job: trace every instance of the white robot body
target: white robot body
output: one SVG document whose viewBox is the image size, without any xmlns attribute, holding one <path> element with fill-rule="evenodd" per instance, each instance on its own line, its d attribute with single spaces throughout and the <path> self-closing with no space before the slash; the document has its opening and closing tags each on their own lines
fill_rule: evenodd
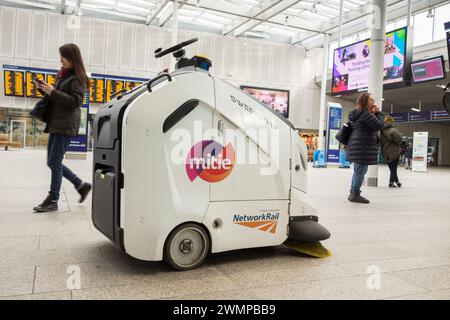
<svg viewBox="0 0 450 320">
<path fill-rule="evenodd" d="M 162 261 L 169 237 L 176 228 L 188 223 L 197 225 L 205 231 L 209 252 L 214 253 L 239 249 L 280 245 L 290 238 L 290 229 L 302 221 L 315 222 L 320 234 L 317 239 L 317 231 L 309 241 L 324 240 L 330 234 L 316 222 L 316 211 L 307 198 L 307 157 L 305 144 L 288 122 L 240 90 L 196 68 L 184 68 L 112 101 L 99 111 L 95 120 L 93 219 L 95 226 L 130 255 L 138 259 L 149 261 Z M 224 148 L 223 154 L 218 155 L 213 152 L 199 159 L 193 147 L 200 144 L 208 146 L 213 144 Z M 248 157 L 255 157 L 258 161 L 251 161 Z"/>
</svg>

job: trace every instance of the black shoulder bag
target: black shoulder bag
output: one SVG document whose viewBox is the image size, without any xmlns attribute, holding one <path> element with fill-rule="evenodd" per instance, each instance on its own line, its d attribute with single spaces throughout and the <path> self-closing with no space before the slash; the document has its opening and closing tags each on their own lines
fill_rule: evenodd
<svg viewBox="0 0 450 320">
<path fill-rule="evenodd" d="M 47 122 L 48 120 L 48 114 L 47 114 L 49 102 L 50 102 L 50 97 L 46 94 L 42 99 L 38 101 L 30 113 L 31 116 L 43 122 Z"/>
<path fill-rule="evenodd" d="M 336 135 L 335 137 L 337 141 L 346 146 L 347 146 L 352 132 L 352 128 L 350 120 L 349 122 L 345 123 L 343 126 Z"/>
</svg>

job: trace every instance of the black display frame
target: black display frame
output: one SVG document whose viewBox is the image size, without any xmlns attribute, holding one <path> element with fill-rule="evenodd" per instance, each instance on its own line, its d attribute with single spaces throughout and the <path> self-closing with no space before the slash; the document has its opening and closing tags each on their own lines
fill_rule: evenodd
<svg viewBox="0 0 450 320">
<path fill-rule="evenodd" d="M 421 60 L 411 62 L 410 64 L 411 78 L 411 79 L 414 84 L 420 84 L 429 82 L 442 80 L 446 79 L 446 73 L 445 60 L 443 55 L 439 55 L 441 56 L 438 56 Z M 443 72 L 443 77 L 439 78 L 432 79 L 420 81 L 414 81 L 413 71 L 412 71 L 414 63 L 415 64 L 417 64 L 433 60 L 438 60 L 436 59 L 440 59 L 442 64 Z"/>
<path fill-rule="evenodd" d="M 251 96 L 245 89 L 252 89 L 269 91 L 276 92 L 280 92 L 287 93 L 287 116 L 285 116 L 281 113 L 260 101 L 256 99 L 256 98 L 252 96 L 253 98 L 273 111 L 278 114 L 282 117 L 288 120 L 289 120 L 290 112 L 290 90 L 282 89 L 270 88 L 253 86 L 243 85 L 241 85 L 240 88 L 242 90 L 246 93 Z"/>
<path fill-rule="evenodd" d="M 412 61 L 413 42 L 412 44 L 413 36 L 413 31 L 412 27 L 405 26 L 405 27 L 398 28 L 388 32 L 387 31 L 385 35 L 396 32 L 401 30 L 405 30 L 405 35 L 406 39 L 405 44 L 405 55 L 403 73 L 403 81 L 393 82 L 395 83 L 387 83 L 383 85 L 383 90 L 388 90 L 406 87 L 407 86 L 411 86 L 411 74 L 409 66 Z M 351 95 L 357 93 L 367 92 L 369 88 L 362 88 L 341 92 L 333 93 L 333 80 L 335 79 L 334 70 L 334 60 L 335 54 L 337 50 L 341 50 L 355 45 L 361 43 L 371 40 L 371 38 L 366 38 L 366 39 L 359 41 L 353 43 L 345 46 L 334 49 L 333 54 L 332 78 L 331 81 L 331 96 L 344 96 Z"/>
</svg>

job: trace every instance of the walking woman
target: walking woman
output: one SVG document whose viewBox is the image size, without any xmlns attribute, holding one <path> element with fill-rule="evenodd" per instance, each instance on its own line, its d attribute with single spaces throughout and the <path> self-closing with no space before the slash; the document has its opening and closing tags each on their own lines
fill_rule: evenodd
<svg viewBox="0 0 450 320">
<path fill-rule="evenodd" d="M 380 139 L 381 150 L 383 154 L 384 158 L 388 165 L 390 170 L 390 177 L 389 188 L 401 188 L 402 184 L 400 183 L 397 172 L 400 157 L 401 153 L 401 146 L 403 142 L 403 138 L 399 131 L 394 127 L 395 120 L 392 116 L 388 115 L 384 119 L 385 124 L 384 128 L 381 130 Z"/>
<path fill-rule="evenodd" d="M 379 107 L 375 105 L 375 101 L 373 97 L 370 93 L 364 93 L 357 97 L 356 108 L 349 113 L 349 119 L 351 123 L 352 131 L 347 147 L 348 151 L 348 160 L 354 163 L 354 173 L 352 179 L 350 195 L 348 199 L 351 202 L 367 204 L 371 201 L 361 196 L 361 187 L 369 165 L 378 165 L 378 150 L 379 138 L 378 133 L 384 126 L 384 116 L 380 111 Z"/>
<path fill-rule="evenodd" d="M 45 132 L 49 134 L 47 153 L 47 164 L 51 171 L 51 184 L 49 194 L 41 204 L 34 208 L 35 211 L 41 212 L 58 211 L 58 203 L 63 176 L 69 180 L 74 186 L 81 196 L 79 203 L 83 202 L 92 188 L 91 184 L 84 182 L 62 163 L 65 154 L 69 145 L 71 137 L 77 136 L 80 124 L 80 109 L 84 96 L 89 85 L 89 80 L 86 74 L 80 51 L 77 45 L 73 44 L 65 44 L 59 48 L 60 60 L 62 67 L 57 76 L 55 87 L 42 82 L 36 83 L 37 87 L 45 92 L 50 98 L 50 102 L 48 106 L 48 119 Z"/>
</svg>

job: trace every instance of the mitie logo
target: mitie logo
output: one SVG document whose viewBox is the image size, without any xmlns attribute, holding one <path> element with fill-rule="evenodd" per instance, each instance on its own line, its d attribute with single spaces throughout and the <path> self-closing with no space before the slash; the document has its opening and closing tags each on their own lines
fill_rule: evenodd
<svg viewBox="0 0 450 320">
<path fill-rule="evenodd" d="M 277 224 L 280 214 L 278 211 L 273 213 L 262 213 L 264 214 L 250 216 L 246 215 L 234 215 L 233 220 L 234 223 L 243 226 L 251 228 L 256 228 L 261 231 L 266 231 L 275 234 L 277 228 Z"/>
<path fill-rule="evenodd" d="M 213 183 L 222 181 L 230 174 L 233 169 L 235 162 L 235 152 L 233 147 L 229 142 L 225 147 L 213 140 L 204 140 L 195 144 L 188 153 L 186 161 L 186 171 L 190 180 L 193 181 L 198 177 L 205 181 Z"/>
</svg>

